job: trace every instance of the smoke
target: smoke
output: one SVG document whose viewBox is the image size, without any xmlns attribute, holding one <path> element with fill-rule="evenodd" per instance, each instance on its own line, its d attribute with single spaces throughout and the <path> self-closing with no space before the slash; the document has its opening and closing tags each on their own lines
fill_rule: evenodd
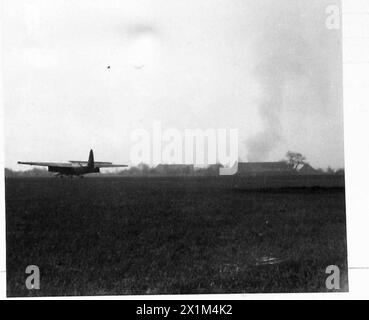
<svg viewBox="0 0 369 320">
<path fill-rule="evenodd" d="M 264 130 L 258 133 L 247 140 L 246 143 L 249 161 L 265 161 L 273 147 L 282 139 L 282 130 L 279 115 L 283 105 L 283 83 L 272 83 L 272 81 L 265 81 L 262 85 L 262 92 L 263 98 L 258 107 L 258 110 L 264 125 Z"/>
<path fill-rule="evenodd" d="M 258 110 L 264 127 L 263 131 L 258 133 L 247 141 L 247 149 L 249 156 L 249 161 L 261 161 L 267 159 L 270 153 L 273 149 L 283 138 L 283 130 L 280 119 L 280 115 L 283 110 L 284 102 L 284 91 L 289 82 L 293 79 L 298 83 L 299 77 L 303 77 L 306 73 L 306 66 L 303 65 L 303 57 L 286 52 L 291 45 L 288 41 L 278 40 L 283 42 L 283 46 L 271 48 L 272 55 L 265 58 L 256 68 L 256 77 L 260 84 L 261 94 L 260 102 L 258 104 Z M 301 46 L 303 45 L 302 40 L 299 40 Z M 276 42 L 270 40 L 271 44 Z"/>
<path fill-rule="evenodd" d="M 284 132 L 281 120 L 281 114 L 285 111 L 286 99 L 286 93 L 300 95 L 296 100 L 298 104 L 292 108 L 298 112 L 310 108 L 304 98 L 310 94 L 316 94 L 317 89 L 321 91 L 315 102 L 324 101 L 324 92 L 320 88 L 325 88 L 329 82 L 327 75 L 321 76 L 323 66 L 319 54 L 319 43 L 324 36 L 324 19 L 318 21 L 323 26 L 317 26 L 317 12 L 320 12 L 319 18 L 324 16 L 324 5 L 315 1 L 311 2 L 312 6 L 308 6 L 310 1 L 297 1 L 295 6 L 289 1 L 280 0 L 277 4 L 270 2 L 264 11 L 265 18 L 260 26 L 260 31 L 256 38 L 255 45 L 258 55 L 254 71 L 256 79 L 260 87 L 261 94 L 258 104 L 258 110 L 263 127 L 262 131 L 255 134 L 245 141 L 245 146 L 249 161 L 266 161 L 271 153 L 284 139 Z M 301 87 L 305 90 L 303 95 Z M 317 37 L 320 41 L 316 41 Z M 287 109 L 291 110 L 291 106 Z M 303 121 L 303 117 L 299 118 Z"/>
</svg>

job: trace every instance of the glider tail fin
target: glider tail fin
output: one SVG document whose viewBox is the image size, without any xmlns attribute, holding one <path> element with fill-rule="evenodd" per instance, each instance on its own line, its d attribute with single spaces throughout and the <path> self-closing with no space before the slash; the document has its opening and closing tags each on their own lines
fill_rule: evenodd
<svg viewBox="0 0 369 320">
<path fill-rule="evenodd" d="M 88 163 L 88 167 L 89 167 L 93 168 L 94 166 L 94 157 L 93 150 L 91 149 L 89 154 Z"/>
</svg>

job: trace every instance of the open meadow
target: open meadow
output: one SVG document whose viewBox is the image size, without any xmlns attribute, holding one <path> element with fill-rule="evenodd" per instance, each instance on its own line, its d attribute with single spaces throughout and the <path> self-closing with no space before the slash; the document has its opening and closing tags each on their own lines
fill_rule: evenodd
<svg viewBox="0 0 369 320">
<path fill-rule="evenodd" d="M 342 176 L 315 176 L 309 177 L 294 176 L 290 177 L 231 177 L 101 178 L 95 177 L 80 179 L 36 178 L 6 178 L 7 257 L 7 288 L 9 296 L 159 294 L 286 292 L 325 292 L 326 266 L 338 265 L 341 272 L 341 291 L 348 291 L 347 268 L 345 200 L 344 180 Z M 37 265 L 40 270 L 41 290 L 28 290 L 25 285 L 27 265 Z"/>
</svg>

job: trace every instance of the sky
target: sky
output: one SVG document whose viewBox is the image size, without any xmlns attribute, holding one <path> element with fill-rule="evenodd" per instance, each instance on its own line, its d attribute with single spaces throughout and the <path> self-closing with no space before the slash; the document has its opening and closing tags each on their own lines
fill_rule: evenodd
<svg viewBox="0 0 369 320">
<path fill-rule="evenodd" d="M 90 148 L 94 149 L 96 160 L 130 164 L 131 133 L 140 127 L 150 131 L 155 121 L 160 121 L 164 129 L 239 129 L 239 157 L 245 161 L 279 161 L 290 150 L 302 153 L 314 167 L 344 167 L 343 129 L 341 30 L 331 30 L 326 27 L 327 7 L 340 1 L 324 0 L 88 0 L 71 1 L 57 0 L 7 0 L 2 2 L 2 67 L 3 101 L 5 117 L 5 166 L 15 169 L 22 169 L 16 161 L 66 161 L 71 159 L 86 160 Z"/>
</svg>

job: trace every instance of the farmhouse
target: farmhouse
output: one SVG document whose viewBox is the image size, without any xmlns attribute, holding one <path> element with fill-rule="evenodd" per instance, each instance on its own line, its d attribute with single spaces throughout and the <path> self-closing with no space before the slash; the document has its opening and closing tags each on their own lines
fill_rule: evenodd
<svg viewBox="0 0 369 320">
<path fill-rule="evenodd" d="M 253 176 L 258 175 L 287 175 L 292 174 L 307 175 L 311 175 L 319 173 L 309 164 L 305 164 L 299 165 L 295 170 L 292 165 L 287 162 L 281 161 L 279 162 L 242 162 L 238 163 L 238 170 L 237 175 Z"/>
<path fill-rule="evenodd" d="M 311 165 L 307 164 L 303 164 L 302 166 L 298 168 L 297 172 L 299 173 L 297 174 L 310 175 L 319 174 L 318 170 L 314 169 Z"/>
<path fill-rule="evenodd" d="M 155 172 L 161 175 L 165 175 L 167 176 L 174 175 L 178 176 L 185 175 L 192 175 L 194 171 L 194 165 L 178 164 L 159 164 L 159 165 L 155 167 Z"/>
<path fill-rule="evenodd" d="M 256 175 L 270 175 L 291 174 L 295 173 L 292 166 L 286 162 L 239 162 L 238 165 L 238 170 L 237 175 L 255 176 Z"/>
</svg>

